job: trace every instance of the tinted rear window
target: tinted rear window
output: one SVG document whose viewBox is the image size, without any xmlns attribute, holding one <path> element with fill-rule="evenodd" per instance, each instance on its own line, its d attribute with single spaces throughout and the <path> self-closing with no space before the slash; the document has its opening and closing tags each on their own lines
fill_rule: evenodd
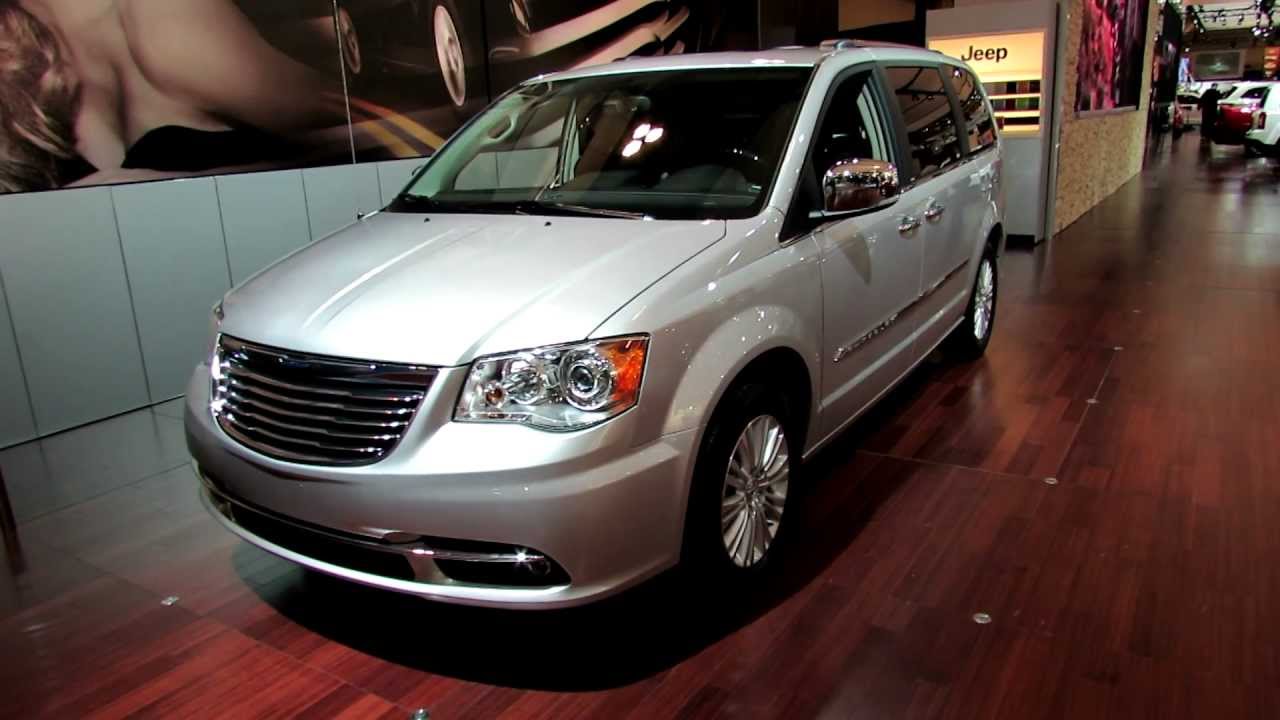
<svg viewBox="0 0 1280 720">
<path fill-rule="evenodd" d="M 995 123 L 980 85 L 970 71 L 962 68 L 952 68 L 952 82 L 966 121 L 966 132 L 969 139 L 969 153 L 976 153 L 996 143 Z"/>
<path fill-rule="evenodd" d="M 890 67 L 886 69 L 907 129 L 914 169 L 913 176 L 920 177 L 940 171 L 959 160 L 961 156 L 959 137 L 941 73 L 936 66 Z"/>
</svg>

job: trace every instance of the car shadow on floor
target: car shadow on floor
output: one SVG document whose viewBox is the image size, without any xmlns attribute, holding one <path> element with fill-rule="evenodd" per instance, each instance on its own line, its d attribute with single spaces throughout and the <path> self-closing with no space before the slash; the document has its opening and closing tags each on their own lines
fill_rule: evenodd
<svg viewBox="0 0 1280 720">
<path fill-rule="evenodd" d="M 233 558 L 239 573 L 261 598 L 294 623 L 328 639 L 391 663 L 457 679 L 516 688 L 555 691 L 603 690 L 631 684 L 677 665 L 766 614 L 818 578 L 846 549 L 907 478 L 898 472 L 872 472 L 852 483 L 849 470 L 863 441 L 878 426 L 908 406 L 947 363 L 932 358 L 804 467 L 804 483 L 784 562 L 759 592 L 746 595 L 708 586 L 678 571 L 669 571 L 622 594 L 585 607 L 545 611 L 509 611 L 449 605 L 357 585 L 312 572 L 290 573 L 283 586 L 248 583 L 255 551 L 243 544 Z"/>
</svg>

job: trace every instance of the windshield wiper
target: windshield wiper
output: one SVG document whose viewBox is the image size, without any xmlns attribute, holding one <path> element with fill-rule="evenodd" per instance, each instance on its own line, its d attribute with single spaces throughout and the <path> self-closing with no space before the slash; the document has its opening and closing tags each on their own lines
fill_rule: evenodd
<svg viewBox="0 0 1280 720">
<path fill-rule="evenodd" d="M 429 196 L 404 193 L 397 198 L 393 208 L 413 212 L 423 212 L 427 211 L 461 213 L 474 212 L 497 212 L 506 211 L 523 215 L 551 215 L 640 219 L 647 217 L 644 213 L 592 207 L 565 203 L 527 199 L 528 200 L 467 202 L 439 201 Z"/>
<path fill-rule="evenodd" d="M 421 212 L 431 209 L 436 209 L 439 205 L 432 197 L 424 195 L 417 195 L 405 192 L 395 198 L 392 204 L 393 209 L 404 210 L 408 210 L 414 212 Z"/>
<path fill-rule="evenodd" d="M 572 216 L 601 217 L 617 218 L 638 220 L 646 218 L 647 214 L 638 212 L 594 207 L 567 203 L 538 200 L 523 200 L 512 203 L 513 210 L 522 214 L 554 214 Z"/>
</svg>

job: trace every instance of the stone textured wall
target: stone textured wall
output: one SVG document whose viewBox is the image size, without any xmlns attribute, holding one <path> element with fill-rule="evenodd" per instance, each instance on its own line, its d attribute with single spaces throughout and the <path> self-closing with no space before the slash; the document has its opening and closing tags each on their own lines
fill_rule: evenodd
<svg viewBox="0 0 1280 720">
<path fill-rule="evenodd" d="M 1149 16 L 1140 107 L 1138 111 L 1091 117 L 1077 118 L 1074 111 L 1077 79 L 1077 62 L 1082 30 L 1082 0 L 1069 0 L 1070 11 L 1066 36 L 1065 85 L 1062 99 L 1063 107 L 1056 200 L 1055 233 L 1065 228 L 1141 171 L 1144 156 L 1154 36 L 1158 21 L 1158 3 L 1151 0 L 1148 7 Z"/>
</svg>

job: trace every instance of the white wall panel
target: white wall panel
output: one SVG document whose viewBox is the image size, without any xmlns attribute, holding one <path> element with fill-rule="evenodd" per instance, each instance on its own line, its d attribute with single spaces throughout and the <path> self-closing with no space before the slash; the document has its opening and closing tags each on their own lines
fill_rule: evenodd
<svg viewBox="0 0 1280 720">
<path fill-rule="evenodd" d="M 10 312 L 25 365 L 26 376 L 39 433 L 46 434 L 147 404 L 148 400 L 137 335 L 109 188 L 96 188 L 5 196 L 0 199 L 0 217 L 4 217 L 0 254 Z"/>
<path fill-rule="evenodd" d="M 117 187 L 112 189 L 152 401 L 159 402 L 183 394 L 188 376 L 206 351 L 210 308 L 229 287 L 228 263 L 214 179 L 202 178 Z"/>
<path fill-rule="evenodd" d="M 415 170 L 427 162 L 427 158 L 410 158 L 412 159 L 394 160 L 377 163 L 383 205 L 388 204 L 406 186 Z"/>
<path fill-rule="evenodd" d="M 354 167 L 348 166 L 309 168 L 302 171 L 310 223 L 312 240 L 318 240 L 356 221 L 356 183 Z"/>
<path fill-rule="evenodd" d="M 363 215 L 379 210 L 384 206 L 381 198 L 380 187 L 380 180 L 376 163 L 368 163 L 353 166 L 352 170 L 353 178 L 353 191 L 356 212 Z"/>
<path fill-rule="evenodd" d="M 3 288 L 3 278 L 0 276 L 0 448 L 31 439 L 36 435 L 34 420 L 19 357 Z"/>
<path fill-rule="evenodd" d="M 223 226 L 233 282 L 237 284 L 277 259 L 308 243 L 311 236 L 301 172 L 296 170 L 225 176 L 216 179 Z"/>
</svg>

